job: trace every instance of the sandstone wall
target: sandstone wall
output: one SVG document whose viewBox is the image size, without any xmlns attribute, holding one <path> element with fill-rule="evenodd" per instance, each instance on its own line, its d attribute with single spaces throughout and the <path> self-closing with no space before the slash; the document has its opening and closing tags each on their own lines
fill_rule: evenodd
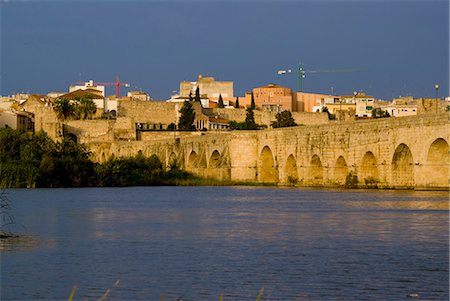
<svg viewBox="0 0 450 301">
<path fill-rule="evenodd" d="M 344 184 L 346 176 L 350 173 L 357 175 L 360 187 L 448 189 L 449 167 L 449 151 L 450 131 L 448 114 L 429 115 L 346 122 L 256 131 L 239 131 L 216 133 L 197 136 L 183 136 L 149 141 L 113 142 L 107 145 L 100 143 L 93 143 L 89 145 L 98 160 L 112 155 L 119 156 L 133 156 L 140 150 L 147 155 L 156 154 L 167 166 L 171 159 L 176 160 L 185 168 L 199 175 L 241 181 L 254 181 L 313 186 L 340 186 Z"/>
<path fill-rule="evenodd" d="M 297 124 L 312 125 L 321 124 L 325 124 L 329 123 L 328 117 L 328 113 L 319 113 L 297 112 L 291 113 Z M 234 109 L 216 108 L 212 111 L 215 113 L 220 113 L 220 116 L 227 119 L 231 121 L 244 122 L 246 117 L 246 109 Z M 254 110 L 255 123 L 265 125 L 269 127 L 272 122 L 276 120 L 276 113 L 267 111 L 259 110 Z"/>
</svg>

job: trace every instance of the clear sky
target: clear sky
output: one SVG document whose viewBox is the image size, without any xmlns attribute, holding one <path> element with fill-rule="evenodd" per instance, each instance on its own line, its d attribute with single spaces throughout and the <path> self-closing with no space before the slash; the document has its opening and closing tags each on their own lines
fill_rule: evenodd
<svg viewBox="0 0 450 301">
<path fill-rule="evenodd" d="M 216 80 L 233 81 L 237 97 L 255 87 L 276 83 L 297 89 L 296 72 L 300 61 L 307 70 L 338 70 L 353 69 L 354 72 L 311 73 L 303 80 L 304 91 L 340 94 L 347 94 L 361 90 L 378 98 L 389 99 L 402 95 L 412 95 L 416 97 L 435 97 L 435 82 L 440 83 L 439 96 L 449 96 L 449 0 L 404 1 L 400 0 L 372 1 L 367 0 L 353 1 L 330 0 L 326 1 L 261 1 L 255 0 L 233 1 L 69 1 L 1 1 L 1 95 L 8 95 L 18 92 L 45 93 L 52 91 L 67 91 L 70 84 L 91 79 L 101 82 L 113 82 L 118 74 L 123 82 L 130 83 L 133 89 L 147 91 L 154 99 L 168 99 L 173 91 L 178 90 L 180 81 L 195 81 L 198 74 L 214 76 Z M 288 76 L 276 74 L 278 69 L 293 69 Z M 114 94 L 111 87 L 108 94 Z"/>
</svg>

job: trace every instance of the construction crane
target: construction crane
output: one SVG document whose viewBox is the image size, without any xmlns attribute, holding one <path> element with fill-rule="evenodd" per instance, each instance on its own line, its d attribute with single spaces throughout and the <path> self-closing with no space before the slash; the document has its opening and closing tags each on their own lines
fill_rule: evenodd
<svg viewBox="0 0 450 301">
<path fill-rule="evenodd" d="M 116 76 L 116 82 L 94 82 L 93 85 L 98 86 L 98 85 L 105 86 L 115 86 L 116 88 L 116 98 L 120 98 L 120 88 L 121 86 L 126 87 L 130 87 L 130 84 L 120 82 L 119 76 Z M 83 82 L 77 82 L 77 84 L 86 84 Z"/>
<path fill-rule="evenodd" d="M 361 71 L 357 69 L 334 69 L 314 70 L 305 70 L 302 65 L 302 63 L 299 63 L 298 68 L 297 76 L 298 84 L 298 92 L 302 92 L 303 86 L 303 80 L 306 76 L 307 73 L 313 74 L 316 73 L 327 73 L 348 72 L 352 72 Z M 279 75 L 290 73 L 293 71 L 289 69 L 287 70 L 278 70 L 277 73 Z"/>
<path fill-rule="evenodd" d="M 302 92 L 303 84 L 303 80 L 306 76 L 307 73 L 339 73 L 354 72 L 361 71 L 357 69 L 334 69 L 314 70 L 305 70 L 303 67 L 301 62 L 300 64 L 299 62 L 297 78 L 298 76 L 298 92 Z"/>
</svg>

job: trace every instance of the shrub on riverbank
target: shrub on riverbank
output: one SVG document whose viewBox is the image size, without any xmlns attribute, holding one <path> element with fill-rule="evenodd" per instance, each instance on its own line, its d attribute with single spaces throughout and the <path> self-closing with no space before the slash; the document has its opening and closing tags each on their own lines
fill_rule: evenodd
<svg viewBox="0 0 450 301">
<path fill-rule="evenodd" d="M 25 132 L 8 128 L 0 129 L 0 161 L 1 187 L 7 188 L 40 187 L 70 187 L 91 186 L 95 184 L 94 164 L 89 158 L 90 154 L 83 146 L 65 138 L 62 142 L 55 143 L 42 131 L 36 134 L 32 135 Z"/>
<path fill-rule="evenodd" d="M 166 170 L 157 156 L 146 157 L 139 153 L 134 157 L 126 158 L 112 158 L 102 164 L 94 163 L 90 158 L 90 154 L 83 145 L 68 139 L 64 139 L 56 144 L 43 132 L 31 135 L 22 131 L 5 128 L 0 130 L 0 185 L 4 188 L 58 187 L 127 186 L 176 185 L 180 182 L 187 181 L 196 181 L 200 180 L 191 174 L 182 170 L 175 165 Z"/>
</svg>

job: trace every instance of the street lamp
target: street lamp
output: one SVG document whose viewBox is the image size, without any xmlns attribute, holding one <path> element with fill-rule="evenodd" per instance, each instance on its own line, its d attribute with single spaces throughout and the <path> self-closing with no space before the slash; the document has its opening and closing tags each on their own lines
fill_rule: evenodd
<svg viewBox="0 0 450 301">
<path fill-rule="evenodd" d="M 437 83 L 433 86 L 435 87 L 436 95 L 436 114 L 438 111 L 438 96 L 439 84 Z"/>
</svg>

